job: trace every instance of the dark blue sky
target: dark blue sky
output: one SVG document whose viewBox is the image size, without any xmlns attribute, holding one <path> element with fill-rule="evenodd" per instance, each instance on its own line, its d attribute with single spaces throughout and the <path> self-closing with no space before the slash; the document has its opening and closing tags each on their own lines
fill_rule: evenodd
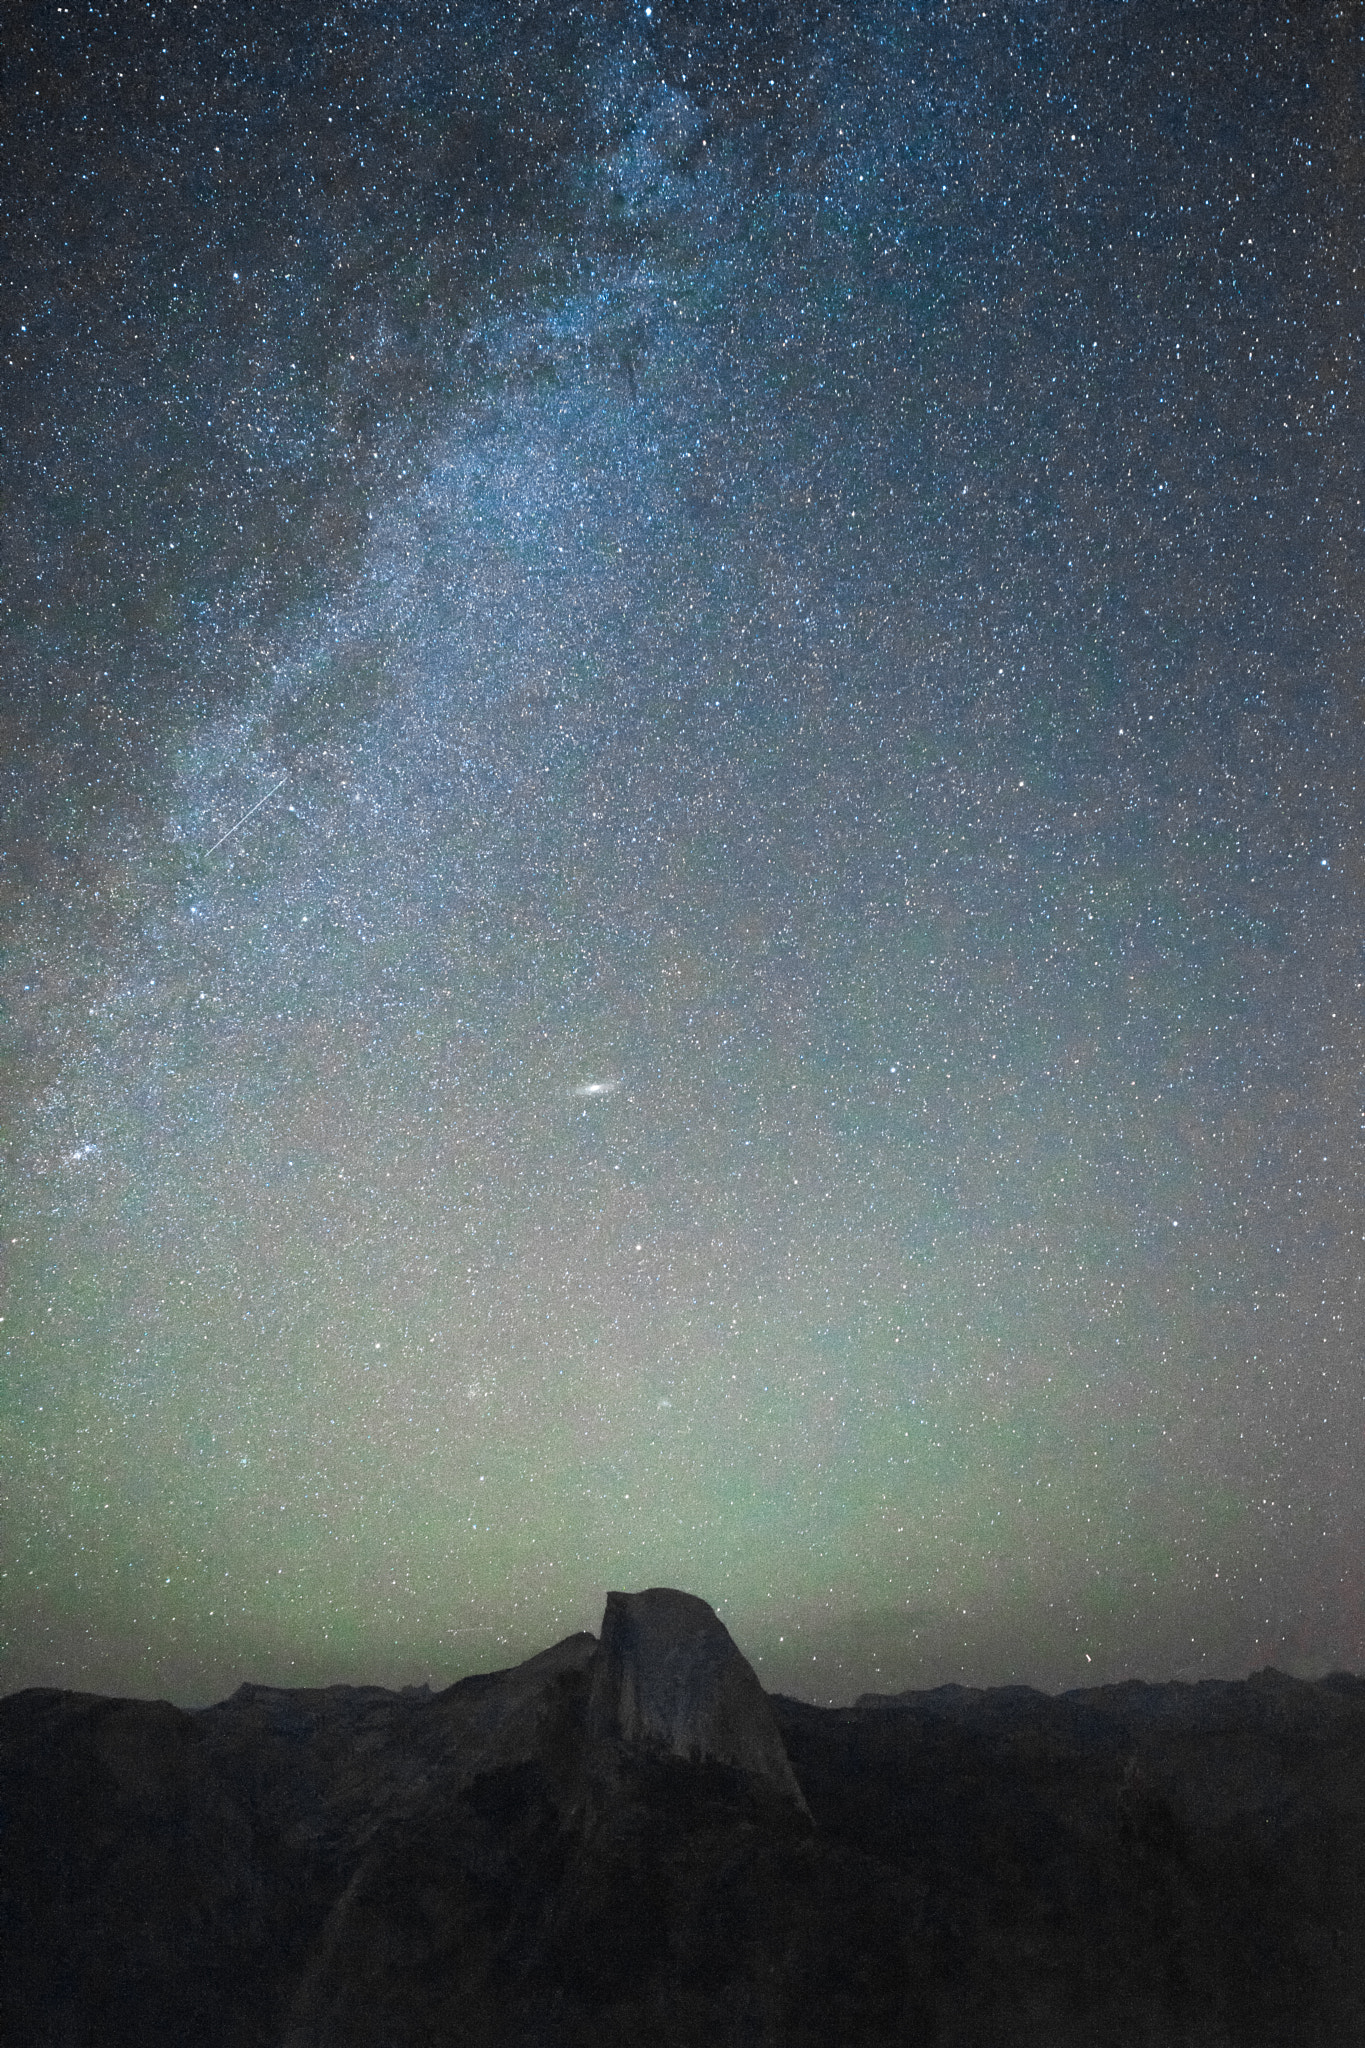
<svg viewBox="0 0 1365 2048">
<path fill-rule="evenodd" d="M 0 922 L 5 1154 L 0 1456 L 10 1477 L 0 1597 L 4 1681 L 214 1698 L 242 1679 L 450 1678 L 596 1623 L 607 1586 L 682 1584 L 715 1603 L 769 1685 L 823 1699 L 894 1685 L 1324 1669 L 1362 1664 L 1360 605 L 1361 38 L 1350 10 L 1137 5 L 911 9 L 544 8 L 32 9 L 4 29 Z"/>
</svg>

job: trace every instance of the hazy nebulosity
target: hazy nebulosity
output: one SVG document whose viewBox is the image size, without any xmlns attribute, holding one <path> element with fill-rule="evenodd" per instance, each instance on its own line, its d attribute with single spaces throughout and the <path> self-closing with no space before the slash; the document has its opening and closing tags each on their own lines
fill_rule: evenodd
<svg viewBox="0 0 1365 2048">
<path fill-rule="evenodd" d="M 1361 59 L 1350 10 L 1130 5 L 817 9 L 323 7 L 271 30 L 247 9 L 34 11 L 4 34 L 4 848 L 3 1681 L 215 1698 L 241 1679 L 452 1678 L 597 1622 L 607 1586 L 685 1585 L 715 1603 L 768 1685 L 823 1699 L 913 1683 L 1319 1670 L 1365 1658 L 1361 1483 L 1360 398 Z"/>
</svg>

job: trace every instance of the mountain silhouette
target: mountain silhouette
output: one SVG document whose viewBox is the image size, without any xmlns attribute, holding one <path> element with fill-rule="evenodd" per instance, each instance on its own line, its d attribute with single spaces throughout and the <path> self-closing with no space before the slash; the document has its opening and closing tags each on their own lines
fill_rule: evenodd
<svg viewBox="0 0 1365 2048">
<path fill-rule="evenodd" d="M 1054 1697 L 1023 1688 L 943 1688 L 826 1709 L 767 1694 L 710 1606 L 690 1594 L 657 1589 L 609 1596 L 601 1637 L 575 1635 L 510 1670 L 465 1679 L 443 1691 L 248 1686 L 206 1710 L 37 1689 L 0 1700 L 0 2037 L 20 2048 L 593 2048 L 634 2044 L 984 2048 L 1361 2043 L 1365 2026 L 1365 1681 L 1342 1674 L 1308 1684 L 1269 1670 L 1242 1682 L 1111 1686 Z"/>
</svg>

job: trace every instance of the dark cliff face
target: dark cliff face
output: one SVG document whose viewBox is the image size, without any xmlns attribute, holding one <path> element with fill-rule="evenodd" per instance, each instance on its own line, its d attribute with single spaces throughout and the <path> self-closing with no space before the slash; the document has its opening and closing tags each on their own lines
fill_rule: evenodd
<svg viewBox="0 0 1365 2048">
<path fill-rule="evenodd" d="M 710 1607 L 695 1596 L 659 1587 L 636 1594 L 609 1593 L 599 1649 L 592 1663 L 587 1725 L 590 1740 L 621 1743 L 627 1750 L 730 1765 L 764 1781 L 804 1812 L 806 1807 L 767 1700 L 752 1669 Z"/>
<path fill-rule="evenodd" d="M 1053 1698 L 1021 1690 L 927 1693 L 830 1712 L 748 1691 L 743 1660 L 702 1602 L 690 1634 L 684 1609 L 621 1612 L 602 1643 L 577 1636 L 512 1671 L 464 1681 L 443 1693 L 247 1688 L 208 1711 L 35 1691 L 0 1701 L 0 2038 L 33 2047 L 406 2048 L 406 2044 L 938 2044 L 1359 2044 L 1365 2029 L 1365 1682 L 1341 1677 L 1309 1686 L 1269 1673 L 1240 1685 L 1124 1686 Z"/>
</svg>

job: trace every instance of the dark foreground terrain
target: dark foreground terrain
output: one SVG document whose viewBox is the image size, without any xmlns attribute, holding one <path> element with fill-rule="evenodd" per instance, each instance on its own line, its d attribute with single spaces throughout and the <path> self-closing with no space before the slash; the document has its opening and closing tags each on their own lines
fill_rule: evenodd
<svg viewBox="0 0 1365 2048">
<path fill-rule="evenodd" d="M 0 2038 L 18 2048 L 274 2048 L 407 2048 L 407 2044 L 858 2044 L 1186 2048 L 1365 2043 L 1365 1681 L 1344 1675 L 1304 1684 L 1269 1670 L 1243 1683 L 1114 1686 L 1062 1696 L 948 1688 L 831 1711 L 765 1695 L 709 1609 L 682 1594 L 612 1595 L 601 1640 L 579 1635 L 512 1671 L 467 1679 L 441 1693 L 247 1687 L 208 1710 L 38 1690 L 0 1701 Z"/>
</svg>

